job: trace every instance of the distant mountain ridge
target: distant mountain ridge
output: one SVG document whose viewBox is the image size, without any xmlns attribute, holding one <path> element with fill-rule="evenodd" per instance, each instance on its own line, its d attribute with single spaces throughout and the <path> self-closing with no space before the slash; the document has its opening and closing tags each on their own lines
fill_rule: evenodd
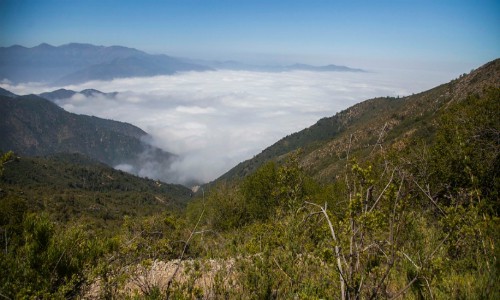
<svg viewBox="0 0 500 300">
<path fill-rule="evenodd" d="M 92 80 L 109 80 L 117 78 L 162 75 L 169 75 L 185 71 L 208 71 L 209 67 L 186 62 L 166 55 L 151 55 L 136 49 L 119 46 L 96 46 L 88 44 L 72 43 L 56 47 L 46 43 L 30 48 L 17 45 L 9 47 L 0 47 L 0 79 L 6 79 L 13 83 L 28 82 L 43 82 L 48 84 L 59 85 L 76 84 Z"/>
<path fill-rule="evenodd" d="M 272 72 L 282 72 L 299 70 L 321 72 L 363 72 L 365 70 L 332 64 L 321 66 L 314 66 L 305 64 L 281 65 L 255 65 L 232 61 L 208 61 L 183 58 L 177 58 L 166 55 L 152 55 L 136 49 L 120 46 L 97 46 L 89 44 L 73 43 L 58 46 L 54 46 L 44 43 L 31 48 L 16 45 L 8 47 L 0 47 L 0 80 L 7 80 L 14 84 L 25 82 L 39 82 L 56 86 L 63 86 L 97 80 L 107 81 L 119 78 L 140 77 L 145 77 L 161 75 L 172 75 L 180 72 L 195 71 L 224 70 L 238 70 Z"/>
<path fill-rule="evenodd" d="M 79 115 L 67 112 L 48 100 L 35 95 L 12 97 L 0 95 L 0 113 L 2 117 L 0 121 L 0 150 L 5 151 L 12 150 L 20 155 L 29 156 L 40 156 L 61 153 L 79 153 L 112 166 L 123 164 L 129 165 L 132 170 L 139 170 L 146 160 L 153 160 L 160 164 L 168 166 L 175 155 L 152 146 L 145 142 L 148 138 L 148 134 L 139 128 L 130 124 L 83 115 Z"/>
<path fill-rule="evenodd" d="M 317 66 L 306 64 L 297 63 L 289 65 L 266 65 L 252 64 L 244 63 L 236 61 L 214 61 L 194 60 L 190 60 L 188 59 L 185 61 L 208 66 L 217 70 L 225 70 L 246 71 L 269 72 L 303 71 L 324 72 L 366 72 L 365 70 L 357 68 L 353 68 L 345 66 L 336 65 L 332 64 L 320 66 Z"/>
<path fill-rule="evenodd" d="M 88 97 L 102 96 L 108 98 L 114 98 L 118 94 L 117 92 L 105 93 L 98 90 L 92 89 L 86 89 L 78 92 L 71 90 L 63 89 L 60 89 L 49 92 L 46 92 L 39 94 L 40 97 L 53 101 L 70 98 L 78 94 Z"/>
</svg>

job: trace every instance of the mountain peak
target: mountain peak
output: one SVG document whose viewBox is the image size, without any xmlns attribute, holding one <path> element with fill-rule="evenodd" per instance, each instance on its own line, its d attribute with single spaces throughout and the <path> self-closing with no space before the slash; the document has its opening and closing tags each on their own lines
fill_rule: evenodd
<svg viewBox="0 0 500 300">
<path fill-rule="evenodd" d="M 115 78 L 142 77 L 161 75 L 169 75 L 186 71 L 202 71 L 211 70 L 211 68 L 164 55 L 151 55 L 137 49 L 120 46 L 98 46 L 82 43 L 70 43 L 58 47 L 43 43 L 35 47 L 31 48 L 10 47 L 6 48 L 0 48 L 0 79 L 7 79 L 15 84 L 22 82 L 38 82 L 56 85 L 63 85 L 80 83 L 92 80 L 110 80 Z"/>
<path fill-rule="evenodd" d="M 118 94 L 117 92 L 105 93 L 95 89 L 85 89 L 78 92 L 61 88 L 62 89 L 58 89 L 51 92 L 46 92 L 39 94 L 40 97 L 53 101 L 70 98 L 77 94 L 80 94 L 85 96 L 88 97 L 103 96 L 109 98 L 114 98 Z"/>
<path fill-rule="evenodd" d="M 33 47 L 36 48 L 49 49 L 56 48 L 56 47 L 51 45 L 47 43 L 43 43 L 39 44 L 40 45 Z"/>
</svg>

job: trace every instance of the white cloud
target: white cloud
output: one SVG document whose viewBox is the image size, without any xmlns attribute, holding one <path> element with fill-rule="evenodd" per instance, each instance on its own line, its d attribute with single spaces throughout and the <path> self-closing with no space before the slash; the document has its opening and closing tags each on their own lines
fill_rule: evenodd
<svg viewBox="0 0 500 300">
<path fill-rule="evenodd" d="M 80 95 L 59 101 L 59 105 L 71 112 L 128 122 L 138 126 L 152 135 L 154 145 L 179 155 L 178 159 L 170 165 L 170 169 L 158 172 L 151 163 L 138 173 L 153 178 L 157 176 L 164 180 L 178 182 L 193 180 L 205 182 L 215 179 L 238 163 L 255 155 L 284 136 L 312 125 L 320 118 L 333 115 L 337 112 L 363 100 L 380 96 L 406 95 L 415 92 L 419 92 L 452 79 L 453 74 L 393 70 L 389 72 L 356 73 L 310 72 L 295 72 L 272 73 L 241 71 L 190 72 L 172 76 L 118 79 L 106 82 L 98 81 L 63 87 L 77 91 L 92 88 L 105 92 L 120 92 L 115 99 L 99 96 L 84 98 Z M 17 94 L 39 93 L 55 89 L 35 84 L 28 84 L 13 86 L 2 82 L 1 86 Z M 126 170 L 128 165 L 119 167 Z"/>
</svg>

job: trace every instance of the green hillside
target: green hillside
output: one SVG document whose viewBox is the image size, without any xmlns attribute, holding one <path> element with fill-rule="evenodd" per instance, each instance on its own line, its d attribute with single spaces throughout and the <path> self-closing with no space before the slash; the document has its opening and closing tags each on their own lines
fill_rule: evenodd
<svg viewBox="0 0 500 300">
<path fill-rule="evenodd" d="M 113 166 L 124 163 L 136 166 L 141 163 L 141 154 L 147 152 L 152 154 L 157 161 L 167 162 L 172 158 L 173 154 L 165 152 L 142 141 L 148 134 L 142 130 L 130 124 L 98 118 L 93 116 L 79 115 L 67 112 L 53 103 L 43 98 L 33 95 L 14 97 L 0 96 L 0 113 L 2 117 L 0 121 L 0 150 L 7 151 L 13 151 L 23 156 L 48 155 L 58 153 L 79 153 Z"/>
<path fill-rule="evenodd" d="M 45 157 L 19 157 L 8 162 L 5 166 L 0 182 L 3 196 L 9 198 L 14 197 L 26 204 L 29 211 L 42 211 L 50 214 L 54 219 L 63 223 L 84 221 L 88 223 L 94 223 L 104 228 L 120 225 L 124 216 L 138 216 L 151 215 L 163 210 L 178 210 L 185 206 L 191 195 L 191 190 L 180 185 L 174 185 L 134 176 L 124 172 L 113 169 L 103 164 L 78 154 L 58 154 Z"/>
</svg>

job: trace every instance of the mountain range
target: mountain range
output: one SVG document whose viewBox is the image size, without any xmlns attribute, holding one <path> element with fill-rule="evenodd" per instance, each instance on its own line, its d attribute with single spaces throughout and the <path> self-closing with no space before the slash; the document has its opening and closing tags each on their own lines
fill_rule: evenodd
<svg viewBox="0 0 500 300">
<path fill-rule="evenodd" d="M 242 70 L 276 72 L 299 70 L 313 71 L 360 72 L 364 70 L 330 64 L 325 66 L 315 66 L 303 64 L 283 65 L 254 65 L 231 61 L 207 61 L 173 57 L 166 55 L 152 55 L 136 49 L 120 46 L 97 46 L 89 44 L 72 43 L 63 45 L 58 47 L 43 43 L 37 46 L 30 48 L 17 45 L 8 47 L 0 47 L 0 79 L 16 84 L 23 82 L 39 82 L 55 86 L 62 86 L 81 83 L 96 80 L 106 81 L 118 78 L 137 77 L 146 77 L 160 75 L 172 75 L 180 72 L 195 71 L 224 70 Z"/>
<path fill-rule="evenodd" d="M 482 94 L 485 87 L 498 87 L 500 63 L 497 59 L 466 75 L 425 92 L 401 98 L 385 97 L 366 100 L 334 115 L 320 120 L 312 126 L 283 138 L 254 157 L 239 164 L 215 181 L 232 181 L 252 173 L 267 161 L 279 161 L 292 152 L 302 149 L 302 165 L 318 178 L 328 179 L 333 177 L 342 164 L 341 154 L 348 145 L 353 153 L 366 151 L 381 141 L 374 137 L 379 136 L 383 142 L 395 147 L 402 147 L 411 136 L 427 136 L 432 130 L 432 124 L 434 116 L 453 102 L 470 94 Z M 18 96 L 4 89 L 0 89 L 1 113 L 3 117 L 0 121 L 0 149 L 11 150 L 23 155 L 44 155 L 62 152 L 80 153 L 112 166 L 123 164 L 129 165 L 128 170 L 137 173 L 147 156 L 168 166 L 175 155 L 154 147 L 146 143 L 148 135 L 140 129 L 129 124 L 69 113 L 46 99 L 53 101 L 73 96 L 77 94 L 114 97 L 117 93 L 105 93 L 91 89 L 76 91 L 61 89 L 38 95 Z"/>
<path fill-rule="evenodd" d="M 3 90 L 0 99 L 0 113 L 2 117 L 0 121 L 0 149 L 5 151 L 11 150 L 20 155 L 27 156 L 39 156 L 60 153 L 79 153 L 112 166 L 127 164 L 132 172 L 139 170 L 146 160 L 152 160 L 167 166 L 176 155 L 166 152 L 147 143 L 149 136 L 142 129 L 127 123 L 103 119 L 91 116 L 73 114 L 66 111 L 47 99 L 34 95 L 18 96 Z M 47 94 L 53 98 L 61 94 L 68 95 L 76 92 L 65 90 Z M 101 93 L 95 90 L 86 90 L 79 93 Z"/>
<path fill-rule="evenodd" d="M 87 89 L 77 92 L 72 90 L 64 89 L 59 89 L 49 92 L 45 92 L 38 95 L 41 97 L 53 101 L 70 98 L 76 95 L 82 95 L 86 97 L 91 97 L 100 96 L 108 98 L 115 98 L 118 93 L 117 92 L 105 93 L 95 89 Z"/>
<path fill-rule="evenodd" d="M 405 97 L 383 97 L 366 100 L 334 115 L 320 120 L 312 126 L 283 138 L 251 159 L 241 163 L 217 180 L 201 189 L 197 198 L 185 187 L 131 175 L 103 164 L 112 164 L 116 158 L 133 159 L 144 149 L 145 132 L 130 124 L 68 113 L 51 101 L 35 95 L 20 96 L 0 89 L 0 150 L 15 150 L 15 155 L 0 153 L 0 242 L 2 249 L 0 264 L 0 292 L 5 298 L 77 298 L 88 299 L 145 297 L 152 298 L 322 298 L 333 299 L 424 298 L 447 299 L 466 298 L 499 299 L 498 267 L 500 164 L 500 58 L 469 73 L 427 91 Z M 69 95 L 77 92 L 59 89 L 48 96 Z"/>
<path fill-rule="evenodd" d="M 217 70 L 230 70 L 245 71 L 268 72 L 276 72 L 299 71 L 329 72 L 366 72 L 365 70 L 357 68 L 353 68 L 345 66 L 330 64 L 329 65 L 317 66 L 307 64 L 297 63 L 288 65 L 270 64 L 272 65 L 241 63 L 241 62 L 231 60 L 225 61 L 216 61 L 196 60 L 186 59 L 187 62 L 204 65 Z"/>
<path fill-rule="evenodd" d="M 18 45 L 0 48 L 0 78 L 8 80 L 13 83 L 28 82 L 41 82 L 57 86 L 80 83 L 92 80 L 110 80 L 116 78 L 163 75 L 169 75 L 184 71 L 206 71 L 211 69 L 205 66 L 190 63 L 165 55 L 152 55 L 136 49 L 119 46 L 113 46 L 107 47 L 76 43 L 71 43 L 57 47 L 47 44 L 41 44 L 35 47 L 29 48 Z"/>
</svg>

